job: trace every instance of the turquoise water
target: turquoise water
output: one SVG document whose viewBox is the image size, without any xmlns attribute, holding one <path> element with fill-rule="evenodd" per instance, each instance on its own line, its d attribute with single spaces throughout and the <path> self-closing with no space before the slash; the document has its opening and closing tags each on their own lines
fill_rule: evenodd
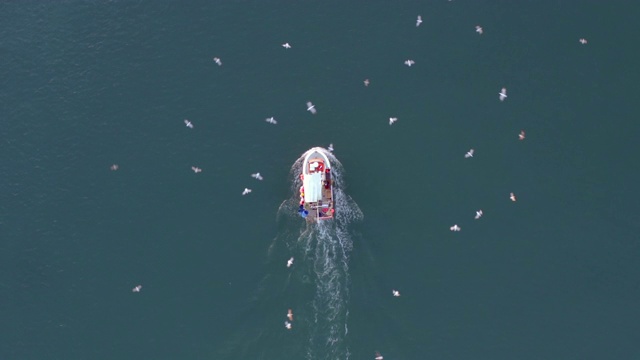
<svg viewBox="0 0 640 360">
<path fill-rule="evenodd" d="M 622 3 L 456 1 L 346 3 L 231 2 L 180 4 L 172 2 L 13 2 L 0 5 L 1 118 L 0 285 L 0 359 L 367 359 L 379 350 L 386 359 L 632 359 L 640 357 L 635 334 L 639 333 L 638 206 L 635 138 L 639 132 L 635 104 L 638 77 L 635 20 L 639 6 Z M 297 161 L 308 148 L 334 144 L 340 185 L 339 221 L 310 227 L 295 216 Z M 293 329 L 284 328 L 288 308 L 294 311 Z M 317 105 L 316 116 L 304 111 L 307 100 Z M 497 99 L 501 87 L 509 89 L 505 103 Z M 259 171 L 265 178 L 261 183 L 248 175 Z M 274 127 L 263 120 L 273 115 L 279 122 Z M 476 150 L 473 160 L 462 157 L 472 147 Z M 417 62 L 410 69 L 402 64 L 408 58 Z M 474 32 L 476 24 L 485 28 L 482 37 Z M 472 219 L 478 209 L 485 211 L 481 220 Z M 463 229 L 456 234 L 448 230 L 454 223 Z M 526 130 L 526 140 L 517 141 L 519 131 Z M 418 13 L 425 22 L 415 28 Z M 390 128 L 388 117 L 400 119 Z M 240 196 L 246 186 L 254 192 Z M 204 169 L 195 175 L 190 166 Z"/>
</svg>

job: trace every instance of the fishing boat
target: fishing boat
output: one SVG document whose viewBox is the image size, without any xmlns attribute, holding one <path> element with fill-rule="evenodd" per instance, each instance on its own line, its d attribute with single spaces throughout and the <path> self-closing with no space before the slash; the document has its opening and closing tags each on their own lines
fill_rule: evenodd
<svg viewBox="0 0 640 360">
<path fill-rule="evenodd" d="M 328 156 L 328 151 L 320 147 L 316 147 L 309 150 L 305 153 L 300 176 L 302 183 L 300 190 L 300 200 L 298 213 L 309 222 L 332 219 L 335 214 L 333 192 L 333 182 L 330 162 Z"/>
</svg>

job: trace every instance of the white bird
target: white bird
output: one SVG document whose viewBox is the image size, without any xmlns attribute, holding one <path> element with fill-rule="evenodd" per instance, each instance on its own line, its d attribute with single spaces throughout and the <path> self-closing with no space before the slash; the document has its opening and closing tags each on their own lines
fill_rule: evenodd
<svg viewBox="0 0 640 360">
<path fill-rule="evenodd" d="M 271 118 L 266 118 L 265 121 L 271 124 L 275 124 L 273 125 L 277 124 L 277 120 L 274 119 L 274 117 L 269 117 Z"/>
<path fill-rule="evenodd" d="M 475 29 L 476 32 L 481 35 L 483 34 L 483 28 L 480 26 L 476 26 Z"/>
<path fill-rule="evenodd" d="M 511 191 L 510 196 L 511 201 L 515 202 L 516 201 L 516 197 L 514 193 L 512 192 Z"/>
<path fill-rule="evenodd" d="M 329 152 L 333 152 L 334 150 L 332 142 L 331 145 L 330 143 L 327 149 Z"/>
<path fill-rule="evenodd" d="M 376 350 L 375 356 L 375 360 L 383 360 L 383 356 L 378 352 Z"/>
<path fill-rule="evenodd" d="M 140 292 L 142 288 L 142 285 L 139 285 L 135 286 L 132 290 L 132 292 Z"/>
<path fill-rule="evenodd" d="M 478 210 L 477 212 L 476 210 L 476 214 L 474 218 L 475 219 L 477 219 L 475 220 L 479 219 L 481 216 L 482 218 L 483 212 L 482 210 Z"/>
<path fill-rule="evenodd" d="M 520 134 L 518 136 L 519 140 L 524 140 L 525 138 L 525 131 L 523 130 L 521 130 Z"/>
<path fill-rule="evenodd" d="M 289 321 L 293 321 L 293 314 L 292 309 L 288 309 L 287 318 L 288 316 Z"/>
<path fill-rule="evenodd" d="M 406 65 L 410 67 L 414 64 L 415 64 L 415 61 L 408 59 L 410 60 L 407 60 L 403 63 Z"/>
<path fill-rule="evenodd" d="M 579 38 L 579 42 L 584 45 L 588 43 L 588 42 L 585 38 L 581 38 L 580 40 Z"/>
<path fill-rule="evenodd" d="M 457 232 L 461 230 L 461 228 L 456 224 L 454 224 L 454 225 L 450 227 L 450 230 L 454 232 Z"/>
<path fill-rule="evenodd" d="M 191 128 L 192 130 L 193 126 L 193 125 L 189 120 L 185 119 L 184 122 L 186 127 Z"/>
<path fill-rule="evenodd" d="M 390 127 L 392 125 L 398 120 L 397 117 L 390 117 L 389 119 L 389 123 Z"/>
<path fill-rule="evenodd" d="M 285 327 L 290 330 L 292 327 L 291 323 L 287 321 L 285 321 Z"/>
<path fill-rule="evenodd" d="M 499 92 L 499 97 L 500 101 L 504 101 L 507 97 L 507 89 L 503 87 L 501 90 L 500 94 Z"/>
<path fill-rule="evenodd" d="M 252 192 L 252 190 L 248 188 L 245 188 L 242 193 L 242 195 L 246 195 Z"/>
<path fill-rule="evenodd" d="M 282 47 L 287 48 L 285 49 L 290 49 L 291 47 L 291 46 L 288 42 L 283 44 L 282 43 Z"/>
<path fill-rule="evenodd" d="M 251 178 L 252 177 L 258 180 L 263 180 L 263 178 L 259 172 L 257 173 L 251 174 Z"/>
<path fill-rule="evenodd" d="M 222 63 L 220 58 L 216 57 L 214 57 L 213 60 L 217 65 L 222 66 Z"/>
<path fill-rule="evenodd" d="M 394 297 L 399 297 L 400 295 L 399 291 L 397 290 L 392 290 L 392 293 Z"/>
<path fill-rule="evenodd" d="M 191 168 L 194 173 L 197 173 L 195 174 L 202 172 L 202 169 L 198 168 L 199 167 L 192 166 Z"/>
<path fill-rule="evenodd" d="M 465 158 L 469 158 L 473 157 L 474 153 L 474 149 L 470 149 L 464 156 Z"/>
<path fill-rule="evenodd" d="M 294 262 L 294 258 L 292 256 L 287 262 L 287 267 L 291 267 L 292 266 Z"/>
<path fill-rule="evenodd" d="M 416 21 L 416 27 L 420 26 L 420 25 L 423 21 L 422 22 L 422 18 L 419 14 Z"/>
<path fill-rule="evenodd" d="M 370 83 L 370 80 L 369 79 L 365 79 L 363 82 L 366 88 Z"/>
<path fill-rule="evenodd" d="M 311 112 L 312 114 L 316 114 L 317 110 L 315 109 L 315 105 L 310 102 L 308 102 L 306 103 L 307 107 L 307 111 Z"/>
</svg>

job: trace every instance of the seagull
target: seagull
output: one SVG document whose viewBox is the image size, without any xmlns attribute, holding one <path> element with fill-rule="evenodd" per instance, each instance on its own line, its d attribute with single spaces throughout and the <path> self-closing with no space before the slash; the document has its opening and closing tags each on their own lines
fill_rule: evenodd
<svg viewBox="0 0 640 360">
<path fill-rule="evenodd" d="M 454 225 L 450 227 L 450 230 L 454 232 L 458 232 L 462 229 L 456 224 L 454 224 Z"/>
<path fill-rule="evenodd" d="M 258 180 L 263 180 L 263 178 L 259 172 L 257 173 L 251 174 L 251 178 L 252 177 Z"/>
<path fill-rule="evenodd" d="M 475 219 L 477 219 L 475 220 L 479 219 L 481 216 L 482 218 L 483 212 L 482 210 L 478 210 L 477 212 L 476 210 L 476 214 L 474 218 Z"/>
<path fill-rule="evenodd" d="M 511 191 L 510 196 L 511 201 L 515 202 L 516 201 L 516 197 L 514 193 L 512 192 Z"/>
<path fill-rule="evenodd" d="M 292 256 L 287 262 L 287 267 L 291 267 L 293 265 L 294 259 Z"/>
<path fill-rule="evenodd" d="M 110 170 L 113 171 L 114 171 L 118 170 L 119 166 L 116 164 L 114 164 L 110 166 Z"/>
<path fill-rule="evenodd" d="M 132 290 L 132 292 L 136 292 L 136 293 L 141 291 L 142 287 L 142 285 L 139 285 L 135 286 Z"/>
<path fill-rule="evenodd" d="M 365 79 L 363 82 L 366 88 L 370 83 L 370 80 L 369 79 Z"/>
<path fill-rule="evenodd" d="M 375 357 L 376 355 L 375 360 L 383 360 L 383 356 L 378 352 L 376 350 Z"/>
<path fill-rule="evenodd" d="M 185 119 L 184 122 L 186 127 L 193 129 L 193 125 L 189 120 Z"/>
<path fill-rule="evenodd" d="M 579 42 L 584 45 L 588 43 L 588 42 L 585 38 L 581 38 L 580 40 L 579 38 Z"/>
<path fill-rule="evenodd" d="M 420 25 L 423 21 L 422 22 L 422 18 L 419 14 L 416 21 L 416 27 L 420 26 Z"/>
<path fill-rule="evenodd" d="M 483 33 L 483 29 L 482 27 L 478 25 L 478 26 L 475 27 L 475 31 L 479 34 L 482 35 Z"/>
<path fill-rule="evenodd" d="M 311 112 L 312 114 L 316 114 L 317 110 L 315 109 L 315 105 L 310 102 L 308 102 L 306 103 L 307 107 L 307 111 Z"/>
<path fill-rule="evenodd" d="M 474 149 L 470 149 L 464 156 L 465 158 L 469 158 L 473 157 L 474 151 Z"/>
<path fill-rule="evenodd" d="M 523 130 L 521 130 L 520 134 L 518 136 L 519 140 L 524 140 L 525 138 L 525 131 Z"/>
<path fill-rule="evenodd" d="M 202 169 L 198 168 L 199 167 L 192 166 L 191 168 L 194 173 L 197 173 L 195 174 L 202 172 Z"/>
<path fill-rule="evenodd" d="M 222 63 L 220 58 L 216 57 L 214 57 L 213 60 L 217 65 L 222 66 Z"/>
<path fill-rule="evenodd" d="M 291 47 L 291 46 L 288 42 L 283 44 L 282 43 L 282 47 L 287 48 L 285 49 L 290 49 Z"/>
<path fill-rule="evenodd" d="M 396 290 L 392 290 L 392 293 L 394 297 L 400 297 L 400 295 L 399 291 Z"/>
<path fill-rule="evenodd" d="M 277 120 L 274 119 L 274 117 L 269 117 L 271 118 L 266 118 L 265 121 L 271 124 L 275 124 L 273 125 L 277 124 Z"/>
<path fill-rule="evenodd" d="M 293 314 L 292 309 L 288 309 L 288 311 L 287 316 L 290 321 L 293 321 Z"/>
<path fill-rule="evenodd" d="M 410 60 L 407 60 L 403 63 L 410 67 L 414 64 L 415 64 L 415 61 L 408 59 Z"/>
<path fill-rule="evenodd" d="M 287 321 L 285 321 L 285 327 L 290 330 L 292 327 L 291 323 Z"/>
<path fill-rule="evenodd" d="M 392 125 L 398 120 L 397 117 L 390 117 L 389 119 L 389 123 L 390 127 Z"/>
<path fill-rule="evenodd" d="M 248 188 L 245 188 L 242 193 L 242 195 L 246 195 L 252 192 L 252 190 Z"/>
<path fill-rule="evenodd" d="M 332 142 L 331 145 L 330 143 L 327 149 L 329 152 L 333 152 L 334 150 Z"/>
<path fill-rule="evenodd" d="M 501 90 L 500 94 L 499 92 L 499 97 L 500 101 L 504 101 L 507 97 L 507 89 L 503 87 Z"/>
</svg>

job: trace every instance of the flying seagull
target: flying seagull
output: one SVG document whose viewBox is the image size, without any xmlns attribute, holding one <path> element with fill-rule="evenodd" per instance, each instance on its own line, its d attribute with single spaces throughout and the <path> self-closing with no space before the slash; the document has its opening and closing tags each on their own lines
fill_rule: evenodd
<svg viewBox="0 0 640 360">
<path fill-rule="evenodd" d="M 376 350 L 375 355 L 375 360 L 383 360 L 383 356 L 378 352 Z"/>
<path fill-rule="evenodd" d="M 251 178 L 252 177 L 258 180 L 263 180 L 263 178 L 259 172 L 257 173 L 251 174 Z"/>
<path fill-rule="evenodd" d="M 327 149 L 329 152 L 333 152 L 334 150 L 332 142 Z"/>
<path fill-rule="evenodd" d="M 422 22 L 422 18 L 419 14 L 416 21 L 416 27 L 420 26 L 420 25 L 423 21 Z"/>
<path fill-rule="evenodd" d="M 287 262 L 287 267 L 291 267 L 293 265 L 294 259 L 292 256 Z"/>
<path fill-rule="evenodd" d="M 525 131 L 523 130 L 521 130 L 520 134 L 518 136 L 519 140 L 524 140 L 525 138 Z"/>
<path fill-rule="evenodd" d="M 310 102 L 308 102 L 306 103 L 307 107 L 307 111 L 311 112 L 312 114 L 316 114 L 317 110 L 315 109 L 315 105 Z"/>
<path fill-rule="evenodd" d="M 288 42 L 283 44 L 282 43 L 282 47 L 287 48 L 285 49 L 290 49 L 291 47 L 291 46 Z"/>
<path fill-rule="evenodd" d="M 191 168 L 194 173 L 197 173 L 195 174 L 202 172 L 202 169 L 198 168 L 199 167 L 192 166 Z"/>
<path fill-rule="evenodd" d="M 469 158 L 473 157 L 474 153 L 474 149 L 470 149 L 464 156 L 465 158 Z"/>
<path fill-rule="evenodd" d="M 242 195 L 246 195 L 252 192 L 252 190 L 248 188 L 245 188 L 242 193 Z"/>
<path fill-rule="evenodd" d="M 405 61 L 404 64 L 410 67 L 414 64 L 415 64 L 415 61 L 409 59 Z"/>
<path fill-rule="evenodd" d="M 288 311 L 287 316 L 290 321 L 293 321 L 293 314 L 292 309 L 288 309 Z"/>
<path fill-rule="evenodd" d="M 400 297 L 400 292 L 397 290 L 392 290 L 392 293 L 394 297 Z"/>
<path fill-rule="evenodd" d="M 185 119 L 184 122 L 186 127 L 193 129 L 193 125 L 189 120 Z"/>
<path fill-rule="evenodd" d="M 140 292 L 142 288 L 142 285 L 139 285 L 135 286 L 132 290 L 132 292 Z"/>
<path fill-rule="evenodd" d="M 500 101 L 504 101 L 507 97 L 507 89 L 503 87 L 501 90 L 500 94 L 499 92 L 499 97 Z"/>
<path fill-rule="evenodd" d="M 458 232 L 462 229 L 456 224 L 450 227 L 450 229 L 451 231 L 456 232 Z"/>
<path fill-rule="evenodd" d="M 220 58 L 216 57 L 214 57 L 213 60 L 218 66 L 222 66 L 222 63 Z"/>
<path fill-rule="evenodd" d="M 271 124 L 275 124 L 273 125 L 277 124 L 277 120 L 274 119 L 274 117 L 269 117 L 271 118 L 266 118 L 265 121 Z"/>
<path fill-rule="evenodd" d="M 475 29 L 476 32 L 481 35 L 483 34 L 483 28 L 480 26 L 476 26 Z"/>
<path fill-rule="evenodd" d="M 512 192 L 511 191 L 510 196 L 511 201 L 515 202 L 516 201 L 516 197 L 514 193 Z"/>
<path fill-rule="evenodd" d="M 476 210 L 476 214 L 474 218 L 475 219 L 477 219 L 475 220 L 479 219 L 481 216 L 482 218 L 483 212 L 482 210 L 478 210 L 477 212 Z"/>
<path fill-rule="evenodd" d="M 389 119 L 389 123 L 390 127 L 392 125 L 398 120 L 397 117 L 390 117 Z"/>
<path fill-rule="evenodd" d="M 579 42 L 584 45 L 585 45 L 589 42 L 584 38 L 580 38 L 582 39 L 579 39 Z"/>
</svg>

